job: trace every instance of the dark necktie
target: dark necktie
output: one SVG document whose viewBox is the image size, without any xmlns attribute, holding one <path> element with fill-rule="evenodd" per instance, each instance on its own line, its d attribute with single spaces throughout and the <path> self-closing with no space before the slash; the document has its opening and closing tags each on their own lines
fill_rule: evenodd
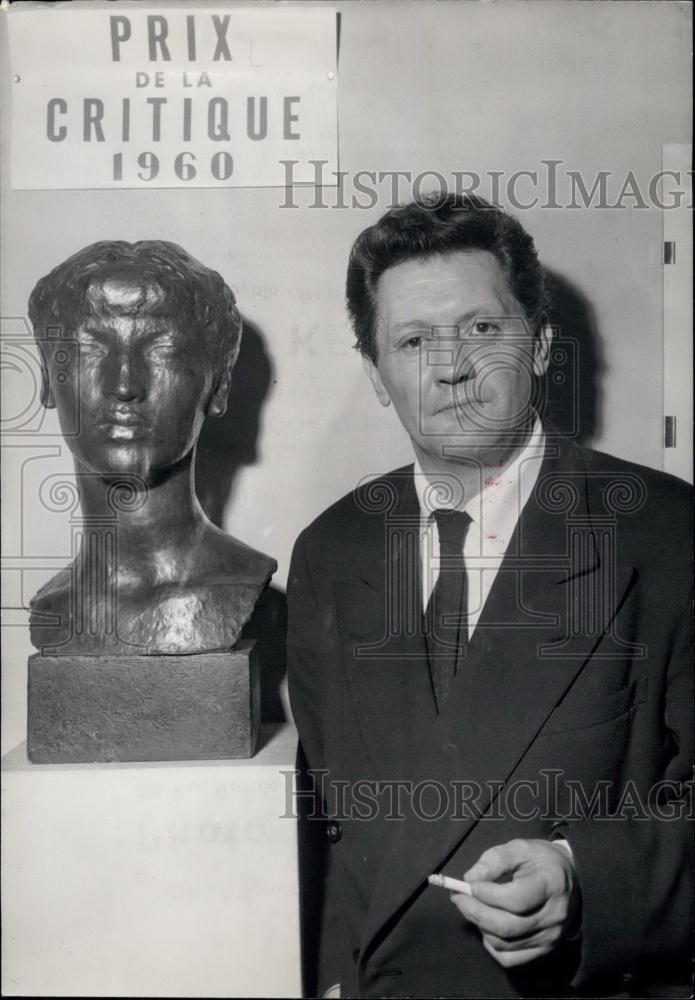
<svg viewBox="0 0 695 1000">
<path fill-rule="evenodd" d="M 463 546 L 471 518 L 467 513 L 449 509 L 438 509 L 432 512 L 438 527 L 439 541 L 440 571 L 425 612 L 425 631 L 432 682 L 437 707 L 440 711 L 456 672 L 458 660 L 462 658 L 460 651 L 466 647 L 468 642 L 467 603 L 467 589 Z"/>
</svg>

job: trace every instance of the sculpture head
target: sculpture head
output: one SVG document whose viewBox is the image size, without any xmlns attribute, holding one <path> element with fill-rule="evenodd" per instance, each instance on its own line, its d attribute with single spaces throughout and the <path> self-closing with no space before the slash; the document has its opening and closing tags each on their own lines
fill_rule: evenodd
<svg viewBox="0 0 695 1000">
<path fill-rule="evenodd" d="M 29 301 L 29 313 L 42 361 L 42 402 L 47 408 L 56 407 L 61 425 L 78 467 L 103 475 L 137 475 L 149 485 L 192 453 L 206 416 L 220 416 L 225 412 L 232 371 L 240 346 L 241 320 L 234 296 L 219 274 L 198 262 L 175 244 L 162 241 L 104 241 L 88 246 L 64 261 L 36 284 Z"/>
</svg>

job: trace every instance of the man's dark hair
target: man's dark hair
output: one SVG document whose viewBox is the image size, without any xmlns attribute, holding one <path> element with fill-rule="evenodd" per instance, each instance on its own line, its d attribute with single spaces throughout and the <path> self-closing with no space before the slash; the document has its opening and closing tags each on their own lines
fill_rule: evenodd
<svg viewBox="0 0 695 1000">
<path fill-rule="evenodd" d="M 38 344 L 50 338 L 54 328 L 59 337 L 69 337 L 82 317 L 93 310 L 89 295 L 90 291 L 113 279 L 130 281 L 151 291 L 138 304 L 135 314 L 139 316 L 163 316 L 175 318 L 179 326 L 199 332 L 215 372 L 234 365 L 239 349 L 242 325 L 234 294 L 218 273 L 206 267 L 176 244 L 157 239 L 130 243 L 123 241 L 103 241 L 87 246 L 64 261 L 37 283 L 30 296 L 28 310 Z"/>
<path fill-rule="evenodd" d="M 405 206 L 393 207 L 376 223 L 362 232 L 353 245 L 349 261 L 346 291 L 348 309 L 356 337 L 356 349 L 376 363 L 377 286 L 380 277 L 389 268 L 405 261 L 461 251 L 483 250 L 492 253 L 501 265 L 512 293 L 524 310 L 524 316 L 532 331 L 536 333 L 545 319 L 546 295 L 544 275 L 531 237 L 516 219 L 481 199 L 434 192 Z"/>
</svg>

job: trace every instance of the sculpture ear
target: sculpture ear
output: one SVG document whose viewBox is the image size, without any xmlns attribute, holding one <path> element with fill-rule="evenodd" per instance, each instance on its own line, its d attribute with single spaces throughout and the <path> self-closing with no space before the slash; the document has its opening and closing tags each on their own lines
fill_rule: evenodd
<svg viewBox="0 0 695 1000">
<path fill-rule="evenodd" d="M 223 416 L 227 408 L 227 400 L 231 382 L 231 368 L 226 368 L 216 379 L 207 409 L 207 415 L 214 417 L 219 417 Z"/>
<path fill-rule="evenodd" d="M 52 409 L 56 406 L 49 378 L 48 370 L 46 362 L 42 352 L 41 353 L 41 380 L 40 403 L 47 409 Z"/>
</svg>

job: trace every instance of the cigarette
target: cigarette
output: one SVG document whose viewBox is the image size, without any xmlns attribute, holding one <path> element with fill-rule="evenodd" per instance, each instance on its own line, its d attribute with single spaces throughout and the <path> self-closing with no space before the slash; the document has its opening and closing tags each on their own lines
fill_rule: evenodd
<svg viewBox="0 0 695 1000">
<path fill-rule="evenodd" d="M 472 895 L 470 883 L 460 880 L 439 874 L 432 874 L 428 876 L 429 884 L 455 892 L 462 893 L 466 895 Z"/>
</svg>

